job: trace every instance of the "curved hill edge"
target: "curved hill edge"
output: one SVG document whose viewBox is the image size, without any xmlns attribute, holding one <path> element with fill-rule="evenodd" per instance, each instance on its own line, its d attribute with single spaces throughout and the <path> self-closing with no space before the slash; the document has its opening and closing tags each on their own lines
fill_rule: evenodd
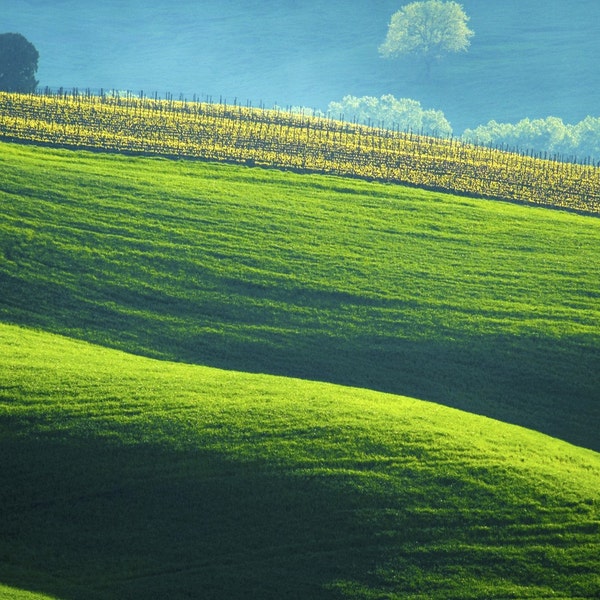
<svg viewBox="0 0 600 600">
<path fill-rule="evenodd" d="M 0 325 L 2 400 L 0 440 L 4 457 L 0 520 L 11 535 L 0 540 L 1 554 L 12 558 L 0 564 L 0 581 L 7 585 L 72 598 L 132 598 L 154 593 L 176 598 L 201 591 L 204 598 L 246 598 L 249 589 L 262 598 L 369 598 L 382 594 L 409 596 L 418 590 L 434 598 L 487 596 L 543 598 L 550 594 L 591 599 L 600 588 L 595 569 L 600 535 L 599 503 L 600 455 L 535 432 L 431 403 L 364 390 L 265 375 L 247 374 L 145 358 L 38 331 Z"/>
<path fill-rule="evenodd" d="M 147 355 L 243 371 L 268 372 L 392 392 L 439 402 L 533 428 L 593 449 L 597 446 L 598 335 L 599 221 L 589 217 L 364 182 L 204 163 L 176 162 L 3 145 L 1 158 L 0 318 Z"/>
<path fill-rule="evenodd" d="M 12 558 L 0 564 L 0 581 L 21 589 L 36 589 L 67 600 L 78 598 L 140 597 L 151 592 L 178 599 L 193 590 L 207 598 L 246 598 L 249 589 L 262 598 L 370 598 L 381 594 L 409 596 L 417 591 L 431 598 L 473 598 L 485 595 L 540 597 L 550 594 L 592 599 L 599 589 L 595 569 L 600 533 L 599 509 L 600 455 L 535 432 L 419 400 L 340 386 L 157 361 L 38 331 L 3 324 L 0 328 L 2 403 L 0 439 L 4 458 L 0 521 L 13 532 L 1 539 L 2 555 Z"/>
</svg>

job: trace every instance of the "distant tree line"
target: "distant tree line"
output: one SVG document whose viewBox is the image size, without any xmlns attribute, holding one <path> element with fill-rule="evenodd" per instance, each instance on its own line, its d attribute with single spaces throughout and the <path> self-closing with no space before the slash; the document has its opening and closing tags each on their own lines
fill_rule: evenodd
<svg viewBox="0 0 600 600">
<path fill-rule="evenodd" d="M 515 124 L 499 123 L 494 120 L 473 129 L 466 129 L 459 139 L 467 143 L 505 149 L 524 154 L 534 154 L 569 162 L 600 162 L 600 117 L 588 116 L 577 124 L 566 124 L 559 118 L 551 116 L 543 119 L 524 119 Z M 298 107 L 292 108 L 292 112 L 300 112 L 342 120 L 387 129 L 411 132 L 443 138 L 451 138 L 453 133 L 452 127 L 442 111 L 423 108 L 418 101 L 406 98 L 397 99 L 391 94 L 379 98 L 368 96 L 359 97 L 348 95 L 340 101 L 329 102 L 327 113 L 320 111 Z"/>
<path fill-rule="evenodd" d="M 332 117 L 377 127 L 425 134 L 443 138 L 452 136 L 452 128 L 442 111 L 428 109 L 424 109 L 417 100 L 404 98 L 398 99 L 389 93 L 379 98 L 368 96 L 359 97 L 348 95 L 338 102 L 331 102 L 328 107 L 328 112 Z"/>
<path fill-rule="evenodd" d="M 499 123 L 493 120 L 485 125 L 481 125 L 473 129 L 466 129 L 462 136 L 463 141 L 483 145 L 496 147 L 503 145 L 510 149 L 521 150 L 529 149 L 539 153 L 547 153 L 552 156 L 559 155 L 561 160 L 574 161 L 581 161 L 589 158 L 595 161 L 600 161 L 600 118 L 588 116 L 575 125 L 565 124 L 559 117 L 548 117 L 544 119 L 524 119 L 515 124 Z"/>
</svg>

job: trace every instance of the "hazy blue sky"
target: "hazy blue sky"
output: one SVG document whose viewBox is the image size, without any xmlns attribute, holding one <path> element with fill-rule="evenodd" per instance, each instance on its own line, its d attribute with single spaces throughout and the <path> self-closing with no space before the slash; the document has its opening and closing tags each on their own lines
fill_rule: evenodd
<svg viewBox="0 0 600 600">
<path fill-rule="evenodd" d="M 588 114 L 598 115 L 597 92 L 600 88 L 600 34 L 600 0 L 466 0 L 462 2 L 475 33 L 469 53 L 448 59 L 437 72 L 435 81 L 425 85 L 411 61 L 385 61 L 378 56 L 377 47 L 383 41 L 391 14 L 406 2 L 383 0 L 307 0 L 301 1 L 209 0 L 0 0 L 0 30 L 22 32 L 41 52 L 38 76 L 41 85 L 72 87 L 110 88 L 218 96 L 245 101 L 306 105 L 325 109 L 328 103 L 347 94 L 379 96 L 386 93 L 417 99 L 427 108 L 442 109 L 457 130 L 493 119 L 514 121 L 524 117 L 559 116 L 572 123 Z"/>
</svg>

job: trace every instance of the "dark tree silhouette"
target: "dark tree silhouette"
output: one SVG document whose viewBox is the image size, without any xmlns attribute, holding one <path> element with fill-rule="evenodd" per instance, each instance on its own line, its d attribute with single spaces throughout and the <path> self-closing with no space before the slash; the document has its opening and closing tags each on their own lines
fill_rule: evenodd
<svg viewBox="0 0 600 600">
<path fill-rule="evenodd" d="M 34 91 L 38 83 L 35 76 L 38 66 L 39 54 L 35 46 L 19 33 L 0 34 L 0 90 L 4 91 L 28 93 Z"/>
</svg>

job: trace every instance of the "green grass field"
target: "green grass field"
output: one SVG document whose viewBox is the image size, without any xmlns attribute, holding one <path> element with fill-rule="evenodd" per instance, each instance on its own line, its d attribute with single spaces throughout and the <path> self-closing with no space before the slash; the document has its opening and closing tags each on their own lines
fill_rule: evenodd
<svg viewBox="0 0 600 600">
<path fill-rule="evenodd" d="M 0 144 L 0 599 L 225 598 L 397 599 L 402 598 L 596 598 L 600 593 L 600 478 L 598 397 L 600 388 L 600 222 L 599 218 L 358 181 L 211 164 L 136 158 Z"/>
<path fill-rule="evenodd" d="M 16 589 L 38 590 L 63 598 L 596 598 L 600 590 L 598 570 L 600 455 L 528 430 L 422 401 L 353 388 L 153 360 L 4 324 L 0 329 L 2 400 L 0 445 L 3 458 L 0 485 L 0 580 Z"/>
<path fill-rule="evenodd" d="M 542 431 L 599 451 L 600 327 L 600 219 L 351 180 L 216 165 L 54 151 L 4 144 L 0 156 L 1 205 L 0 320 L 35 327 L 148 356 L 244 371 L 263 372 L 368 388 L 431 400 Z"/>
</svg>

